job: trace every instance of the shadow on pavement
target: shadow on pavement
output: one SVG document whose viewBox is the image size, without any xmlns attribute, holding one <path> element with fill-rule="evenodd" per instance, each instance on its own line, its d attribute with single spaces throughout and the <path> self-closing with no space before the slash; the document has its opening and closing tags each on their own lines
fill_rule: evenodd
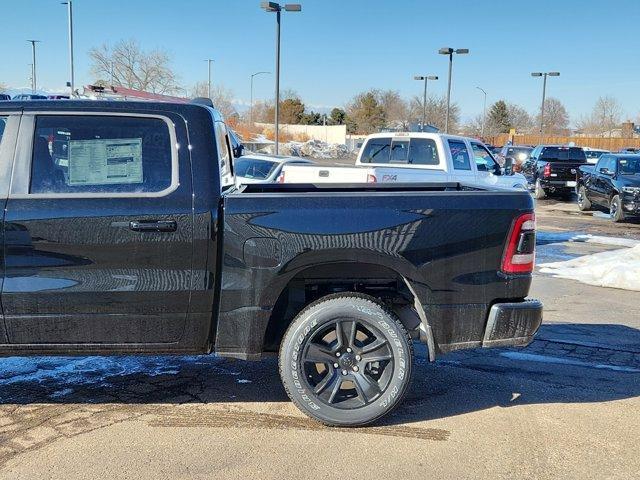
<svg viewBox="0 0 640 480">
<path fill-rule="evenodd" d="M 480 349 L 450 353 L 431 365 L 422 350 L 417 357 L 413 386 L 404 403 L 383 423 L 388 424 L 408 423 L 452 416 L 495 407 L 508 407 L 526 404 L 601 402 L 637 397 L 640 393 L 640 330 L 621 325 L 552 324 L 543 326 L 536 340 L 525 349 Z M 165 403 L 288 402 L 287 397 L 280 383 L 275 357 L 259 363 L 226 360 L 211 356 L 13 357 L 0 359 L 0 405 L 14 405 L 63 403 L 76 404 L 120 403 L 132 404 Z"/>
</svg>

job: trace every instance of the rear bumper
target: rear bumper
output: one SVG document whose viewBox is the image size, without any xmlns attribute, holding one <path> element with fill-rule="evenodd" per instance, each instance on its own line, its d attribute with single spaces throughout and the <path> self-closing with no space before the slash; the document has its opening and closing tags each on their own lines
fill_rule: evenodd
<svg viewBox="0 0 640 480">
<path fill-rule="evenodd" d="M 576 186 L 576 182 L 574 177 L 574 179 L 551 180 L 545 179 L 540 179 L 540 184 L 544 189 L 555 190 L 574 190 Z"/>
<path fill-rule="evenodd" d="M 484 336 L 482 343 L 483 347 L 527 346 L 532 341 L 535 334 L 541 325 L 543 313 L 543 306 L 541 302 L 537 300 L 526 300 L 528 301 L 513 303 L 502 303 L 494 304 L 490 309 Z"/>
</svg>

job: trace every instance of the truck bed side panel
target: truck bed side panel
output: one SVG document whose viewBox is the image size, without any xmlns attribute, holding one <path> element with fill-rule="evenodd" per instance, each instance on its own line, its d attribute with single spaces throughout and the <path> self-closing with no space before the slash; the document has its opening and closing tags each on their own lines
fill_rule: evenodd
<svg viewBox="0 0 640 480">
<path fill-rule="evenodd" d="M 242 193 L 229 195 L 225 200 L 222 294 L 216 350 L 222 353 L 241 353 L 248 357 L 259 355 L 262 348 L 265 330 L 275 303 L 288 282 L 300 272 L 331 263 L 353 263 L 354 273 L 365 264 L 375 264 L 392 270 L 409 281 L 428 314 L 438 348 L 444 351 L 481 341 L 489 307 L 494 300 L 525 298 L 532 278 L 526 275 L 509 281 L 499 271 L 505 240 L 514 218 L 520 213 L 532 210 L 532 200 L 527 193 L 470 191 L 464 192 L 405 192 L 358 192 Z"/>
</svg>

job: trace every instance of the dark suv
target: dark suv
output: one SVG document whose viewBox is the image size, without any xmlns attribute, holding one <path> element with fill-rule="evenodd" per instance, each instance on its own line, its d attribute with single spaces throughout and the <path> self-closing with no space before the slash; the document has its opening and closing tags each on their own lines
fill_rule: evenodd
<svg viewBox="0 0 640 480">
<path fill-rule="evenodd" d="M 556 194 L 569 197 L 576 187 L 576 178 L 579 167 L 587 163 L 586 155 L 582 147 L 551 145 L 538 145 L 532 151 L 530 157 L 522 166 L 522 171 L 530 185 L 534 189 L 536 198 L 541 199 L 550 194 Z"/>
</svg>

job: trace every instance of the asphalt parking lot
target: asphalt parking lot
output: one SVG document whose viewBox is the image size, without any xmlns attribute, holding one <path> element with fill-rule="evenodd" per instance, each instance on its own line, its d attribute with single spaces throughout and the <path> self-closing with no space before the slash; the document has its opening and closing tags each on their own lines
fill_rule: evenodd
<svg viewBox="0 0 640 480">
<path fill-rule="evenodd" d="M 362 429 L 328 429 L 306 418 L 289 402 L 279 380 L 274 359 L 257 364 L 206 357 L 107 357 L 57 358 L 49 357 L 0 359 L 0 479 L 79 478 L 341 478 L 356 473 L 363 478 L 520 478 L 633 479 L 640 469 L 640 292 L 592 286 L 536 273 L 532 294 L 545 302 L 545 322 L 536 340 L 526 349 L 471 350 L 443 356 L 434 365 L 426 361 L 424 350 L 419 350 L 413 388 L 402 406 L 382 424 Z M 640 240 L 640 224 L 613 225 L 604 215 L 578 214 L 575 205 L 546 199 L 538 204 L 537 215 L 542 240 L 537 251 L 542 262 L 575 257 L 618 248 L 612 245 L 570 241 L 571 236 L 582 233 Z"/>
</svg>

